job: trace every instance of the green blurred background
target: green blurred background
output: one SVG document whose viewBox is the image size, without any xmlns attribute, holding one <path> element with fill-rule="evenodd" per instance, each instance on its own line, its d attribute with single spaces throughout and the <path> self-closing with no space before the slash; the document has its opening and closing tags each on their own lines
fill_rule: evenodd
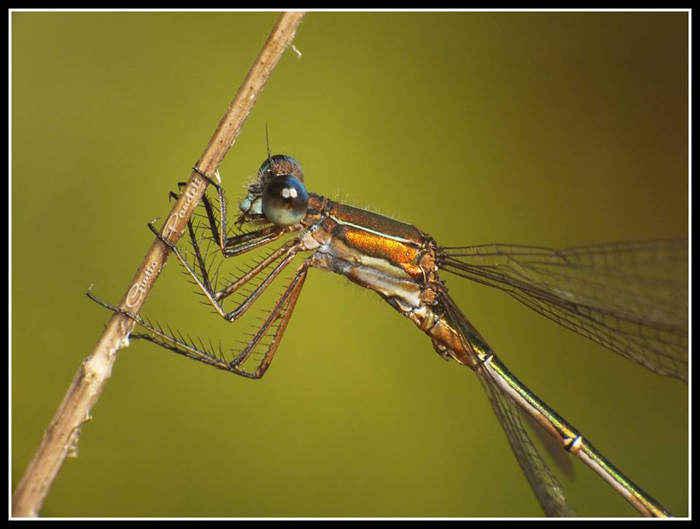
<svg viewBox="0 0 700 529">
<path fill-rule="evenodd" d="M 300 159 L 310 190 L 416 224 L 446 246 L 504 242 L 557 247 L 655 237 L 688 236 L 688 17 L 686 13 L 360 13 L 310 13 L 296 34 L 301 58 L 288 49 L 220 171 L 232 202 L 265 157 L 265 124 L 269 126 L 271 149 Z M 43 516 L 537 516 L 541 514 L 474 374 L 454 363 L 440 360 L 427 338 L 376 296 L 331 275 L 312 270 L 272 367 L 263 381 L 242 380 L 139 341 L 121 352 L 112 376 L 81 436 L 77 458 L 66 461 L 44 505 Z M 75 373 L 96 342 L 110 313 L 85 298 L 89 284 L 105 300 L 119 301 L 153 239 L 145 223 L 170 211 L 166 193 L 187 177 L 278 16 L 274 13 L 14 13 L 12 20 L 12 487 L 17 484 Z M 446 278 L 462 309 L 517 376 L 590 438 L 604 454 L 676 515 L 688 513 L 688 398 L 685 384 L 655 375 L 550 322 L 500 292 Z M 143 312 L 195 335 L 233 341 L 251 328 L 228 325 L 212 315 L 171 259 Z M 578 461 L 575 480 L 563 479 L 570 501 L 582 516 L 636 516 L 636 511 Z"/>
</svg>

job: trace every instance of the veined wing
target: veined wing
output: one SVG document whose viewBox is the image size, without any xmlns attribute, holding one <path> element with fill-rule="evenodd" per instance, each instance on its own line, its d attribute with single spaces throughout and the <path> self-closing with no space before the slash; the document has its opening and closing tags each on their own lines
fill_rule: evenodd
<svg viewBox="0 0 700 529">
<path fill-rule="evenodd" d="M 524 426 L 522 413 L 517 405 L 489 378 L 479 377 L 481 383 L 520 466 L 543 510 L 547 516 L 568 517 L 576 517 L 576 512 L 566 501 L 563 488 L 557 479 L 552 473 L 532 442 Z"/>
<path fill-rule="evenodd" d="M 495 245 L 442 248 L 437 262 L 440 268 L 463 277 L 501 289 L 536 311 L 572 330 L 659 374 L 668 375 L 687 382 L 688 374 L 688 240 L 674 239 L 578 247 L 558 251 L 546 248 L 510 245 Z"/>
<path fill-rule="evenodd" d="M 481 383 L 517 460 L 540 505 L 547 516 L 571 517 L 576 516 L 576 512 L 566 501 L 563 488 L 533 444 L 522 422 L 523 416 L 519 406 L 487 375 L 479 376 Z M 467 320 L 453 301 L 446 294 L 441 297 L 442 304 L 446 310 L 446 317 L 453 328 L 459 331 L 462 341 L 466 348 L 473 349 L 474 345 L 488 347 L 479 334 Z"/>
</svg>

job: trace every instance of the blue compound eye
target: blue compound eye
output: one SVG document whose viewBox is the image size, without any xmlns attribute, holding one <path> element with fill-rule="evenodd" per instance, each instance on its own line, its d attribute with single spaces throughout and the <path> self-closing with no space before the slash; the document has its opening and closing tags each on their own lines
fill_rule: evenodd
<svg viewBox="0 0 700 529">
<path fill-rule="evenodd" d="M 277 175 L 270 180 L 265 187 L 262 194 L 262 210 L 267 219 L 272 223 L 278 226 L 290 226 L 299 222 L 306 215 L 309 199 L 307 191 L 301 181 L 290 175 Z"/>
</svg>

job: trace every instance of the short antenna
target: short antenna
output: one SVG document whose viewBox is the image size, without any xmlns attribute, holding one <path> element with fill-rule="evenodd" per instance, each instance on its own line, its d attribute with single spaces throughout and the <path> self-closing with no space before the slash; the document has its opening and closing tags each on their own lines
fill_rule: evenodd
<svg viewBox="0 0 700 529">
<path fill-rule="evenodd" d="M 267 149 L 267 153 L 268 163 L 269 169 L 272 174 L 275 174 L 272 168 L 271 154 L 270 147 L 269 138 L 269 134 L 267 122 L 265 122 L 266 145 Z"/>
</svg>

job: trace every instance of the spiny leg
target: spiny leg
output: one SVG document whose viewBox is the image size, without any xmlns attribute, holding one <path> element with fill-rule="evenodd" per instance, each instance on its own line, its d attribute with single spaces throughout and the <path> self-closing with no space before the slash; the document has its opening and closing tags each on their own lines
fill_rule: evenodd
<svg viewBox="0 0 700 529">
<path fill-rule="evenodd" d="M 217 222 L 213 207 L 206 193 L 201 198 L 200 203 L 204 206 L 208 220 L 213 239 L 219 245 L 222 250 L 227 246 L 228 239 L 227 234 L 227 203 L 224 191 L 220 184 L 204 172 L 195 165 L 192 169 L 208 182 L 208 184 L 216 189 L 219 198 L 220 212 L 222 223 Z M 181 191 L 187 182 L 178 182 L 178 187 Z M 177 199 L 180 196 L 171 191 L 169 197 Z"/>
<path fill-rule="evenodd" d="M 191 220 L 188 220 L 187 227 L 191 242 L 200 271 L 202 280 L 207 290 L 211 291 L 215 290 L 209 277 L 209 272 L 205 262 L 206 260 L 206 256 L 202 256 L 199 243 L 194 229 Z"/>
<path fill-rule="evenodd" d="M 209 284 L 208 275 L 205 281 L 198 276 L 176 246 L 165 239 L 150 222 L 149 227 L 158 238 L 171 249 L 205 296 L 220 315 L 226 320 L 230 322 L 235 320 L 245 313 L 271 283 L 293 259 L 302 248 L 301 243 L 297 240 L 291 241 L 270 255 L 241 278 L 221 291 L 215 293 Z M 230 312 L 226 312 L 219 301 L 231 294 L 241 286 L 257 275 L 269 265 L 280 259 L 281 260 L 255 289 L 252 293 Z M 204 267 L 203 261 L 197 245 L 195 249 L 198 255 L 200 267 Z M 193 229 L 189 235 L 194 236 Z"/>
<path fill-rule="evenodd" d="M 178 249 L 168 241 L 164 240 L 160 233 L 149 223 L 149 228 L 173 251 L 208 299 L 222 316 L 228 319 L 222 308 L 212 301 L 219 302 L 236 291 L 272 263 L 290 250 L 292 246 L 296 245 L 294 241 L 287 243 L 279 248 L 237 280 L 221 291 L 216 292 L 209 277 L 209 273 L 191 219 L 187 222 L 187 228 L 197 263 L 201 273 L 201 278 L 197 277 L 195 272 L 181 255 Z M 271 242 L 282 236 L 287 230 L 273 226 L 227 239 L 230 247 L 224 248 L 222 252 L 225 258 L 241 254 Z M 215 217 L 205 194 L 202 200 L 207 208 L 210 225 L 215 241 L 217 237 Z M 195 168 L 197 172 L 207 179 L 214 186 L 219 185 Z M 176 192 L 170 192 L 169 196 L 172 200 L 180 197 Z M 229 314 L 231 321 L 244 312 L 245 309 L 236 315 Z M 246 303 L 243 304 L 248 306 L 257 298 L 257 294 Z M 179 181 L 178 188 L 182 189 L 187 183 Z M 274 279 L 281 269 L 275 269 Z M 256 291 L 259 296 L 263 289 Z M 300 247 L 292 251 L 297 252 Z"/>
<path fill-rule="evenodd" d="M 132 320 L 138 325 L 147 330 L 151 334 L 147 335 L 138 333 L 132 333 L 130 337 L 136 339 L 145 339 L 166 348 L 193 359 L 221 369 L 230 370 L 229 362 L 225 361 L 222 357 L 224 355 L 217 356 L 212 352 L 197 349 L 194 345 L 187 342 L 183 337 L 175 338 L 172 329 L 167 333 L 157 326 L 152 325 L 148 322 L 144 321 L 141 316 L 134 314 L 119 307 L 110 304 L 93 295 L 91 286 L 86 293 L 87 297 L 104 307 L 118 314 L 122 314 Z"/>
<path fill-rule="evenodd" d="M 218 244 L 224 256 L 229 257 L 240 255 L 244 253 L 279 239 L 283 235 L 290 232 L 292 228 L 284 228 L 277 226 L 266 226 L 248 233 L 242 233 L 232 237 L 228 237 L 226 200 L 223 194 L 223 189 L 218 184 L 212 183 L 219 193 L 220 213 L 221 221 L 217 223 L 213 207 L 206 194 L 202 199 L 202 203 L 205 209 L 214 241 Z"/>
<path fill-rule="evenodd" d="M 87 296 L 92 300 L 114 312 L 123 314 L 146 330 L 146 334 L 135 333 L 130 336 L 135 339 L 144 339 L 187 357 L 226 371 L 251 379 L 259 379 L 264 375 L 270 365 L 291 317 L 305 280 L 309 264 L 305 261 L 301 266 L 258 331 L 244 349 L 232 362 L 226 361 L 220 348 L 218 355 L 212 350 L 207 350 L 200 340 L 201 347 L 197 347 L 192 339 L 187 340 L 181 334 L 178 339 L 172 329 L 167 332 L 158 326 L 145 321 L 141 317 L 104 302 L 95 296 L 88 289 Z M 272 340 L 256 369 L 251 372 L 240 367 L 250 356 L 271 328 L 279 320 L 278 325 L 272 336 Z"/>
<path fill-rule="evenodd" d="M 204 195 L 202 200 L 209 222 L 210 229 L 213 237 L 221 249 L 223 254 L 228 257 L 239 254 L 276 239 L 283 234 L 285 230 L 275 226 L 266 227 L 247 234 L 238 235 L 231 238 L 228 237 L 228 206 L 223 187 L 216 181 L 203 172 L 196 165 L 192 168 L 201 176 L 217 191 L 219 206 L 219 221 L 217 222 L 214 208 L 208 197 Z M 255 238 L 255 242 L 245 244 L 248 240 Z"/>
<path fill-rule="evenodd" d="M 298 299 L 306 277 L 309 265 L 307 260 L 301 266 L 264 323 L 246 347 L 231 363 L 232 367 L 239 366 L 247 360 L 270 328 L 276 321 L 281 320 L 275 332 L 274 332 L 272 340 L 262 360 L 256 369 L 252 378 L 261 378 L 267 370 L 281 341 Z"/>
<path fill-rule="evenodd" d="M 201 203 L 205 208 L 206 216 L 213 239 L 220 248 L 225 257 L 237 256 L 274 241 L 293 230 L 289 228 L 283 228 L 276 226 L 268 226 L 246 233 L 241 233 L 232 237 L 227 236 L 227 218 L 226 214 L 227 208 L 223 188 L 195 167 L 196 171 L 206 179 L 218 191 L 222 222 L 217 222 L 214 208 L 206 194 L 202 196 Z M 171 191 L 168 197 L 178 199 L 179 195 Z M 187 183 L 179 182 L 178 186 L 181 190 Z"/>
<path fill-rule="evenodd" d="M 187 221 L 187 229 L 201 275 L 201 279 L 208 290 L 213 291 L 214 287 L 209 277 L 209 271 L 205 262 L 207 256 L 202 256 L 202 253 L 200 249 L 200 244 L 194 229 L 192 218 Z M 169 200 L 178 199 L 180 195 L 172 191 L 169 194 Z M 187 184 L 184 182 L 178 182 L 178 188 L 181 190 Z M 159 234 L 159 239 L 163 239 Z M 170 244 L 169 247 L 173 248 Z M 152 226 L 151 229 L 153 231 Z"/>
<path fill-rule="evenodd" d="M 287 243 L 273 252 L 236 281 L 220 291 L 214 292 L 208 279 L 206 268 L 192 224 L 188 222 L 188 229 L 198 264 L 203 273 L 204 283 L 199 279 L 177 248 L 165 241 L 170 247 L 212 304 L 227 321 L 233 321 L 249 308 L 252 304 L 303 247 L 298 239 Z M 277 320 L 281 320 L 270 345 L 262 361 L 251 377 L 261 378 L 269 366 L 280 342 L 304 283 L 309 265 L 306 260 L 300 268 L 262 326 L 243 350 L 230 364 L 232 368 L 239 366 L 246 361 Z M 273 227 L 231 238 L 226 238 L 226 203 L 223 190 L 219 184 L 195 167 L 196 171 L 217 189 L 220 204 L 221 220 L 218 231 L 213 207 L 205 195 L 202 201 L 207 212 L 210 228 L 215 240 L 217 239 L 225 257 L 239 254 L 277 239 L 286 231 Z M 219 301 L 230 295 L 281 257 L 282 260 L 253 292 L 233 311 L 226 314 L 221 307 Z M 163 240 L 153 226 L 149 225 L 152 231 Z"/>
<path fill-rule="evenodd" d="M 217 223 L 213 207 L 206 194 L 201 201 L 205 208 L 209 221 L 212 234 L 222 250 L 227 247 L 228 238 L 227 234 L 228 230 L 227 225 L 227 201 L 225 197 L 225 193 L 221 185 L 198 168 L 196 164 L 192 169 L 205 179 L 217 192 L 219 203 L 220 222 Z"/>
<path fill-rule="evenodd" d="M 233 293 L 260 273 L 272 263 L 291 252 L 295 254 L 302 249 L 301 243 L 297 240 L 292 240 L 281 246 L 263 259 L 237 280 L 219 291 L 215 292 L 215 299 L 219 301 L 224 299 Z"/>
</svg>

